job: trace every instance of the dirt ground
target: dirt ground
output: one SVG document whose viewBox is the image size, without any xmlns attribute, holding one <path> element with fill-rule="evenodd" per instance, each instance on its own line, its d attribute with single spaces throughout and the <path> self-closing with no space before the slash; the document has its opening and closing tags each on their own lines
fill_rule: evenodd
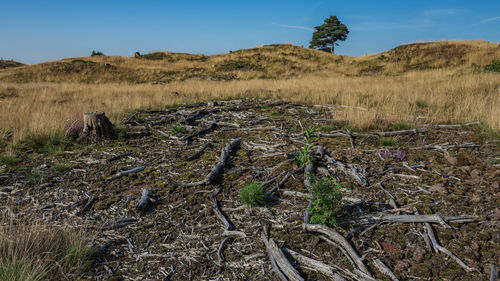
<svg viewBox="0 0 500 281">
<path fill-rule="evenodd" d="M 1 203 L 17 216 L 37 216 L 47 223 L 83 229 L 89 233 L 89 241 L 99 248 L 100 253 L 92 268 L 74 279 L 85 280 L 279 280 L 273 270 L 262 236 L 264 226 L 270 227 L 269 236 L 280 245 L 315 260 L 353 272 L 357 268 L 341 250 L 325 241 L 320 234 L 303 230 L 303 217 L 309 200 L 286 191 L 309 192 L 304 184 L 304 173 L 296 173 L 277 190 L 265 206 L 257 208 L 246 207 L 239 199 L 241 187 L 253 182 L 262 182 L 266 191 L 272 188 L 290 172 L 300 167 L 293 158 L 303 146 L 304 132 L 315 127 L 311 156 L 316 158 L 315 175 L 329 173 L 344 183 L 342 194 L 347 198 L 338 216 L 338 226 L 332 228 L 345 237 L 360 256 L 369 273 L 378 280 L 391 280 L 374 266 L 373 261 L 378 258 L 401 280 L 487 280 L 491 264 L 500 264 L 500 178 L 498 141 L 485 134 L 476 126 L 439 127 L 414 123 L 410 129 L 423 129 L 394 135 L 389 146 L 382 146 L 381 136 L 372 132 L 397 131 L 393 125 L 382 121 L 366 132 L 358 132 L 338 118 L 340 109 L 330 106 L 305 106 L 291 103 L 245 99 L 180 106 L 163 111 L 139 112 L 123 124 L 124 128 L 117 139 L 50 156 L 27 151 L 20 166 L 0 168 Z M 446 254 L 433 252 L 426 244 L 425 223 L 392 223 L 380 220 L 384 215 L 438 214 L 442 216 L 474 216 L 474 222 L 431 224 L 439 244 L 450 251 L 473 270 L 468 272 Z M 217 163 L 223 148 L 235 138 L 241 138 L 241 143 L 230 154 L 221 174 L 212 184 L 182 185 L 203 180 Z M 223 215 L 245 236 L 223 236 L 225 227 L 214 211 L 211 196 L 219 188 L 223 188 L 216 198 Z M 333 280 L 327 276 L 288 256 L 292 265 L 305 280 Z M 135 207 L 144 188 L 151 189 L 153 204 L 145 213 Z M 109 181 L 111 175 L 144 165 L 146 169 Z M 41 174 L 41 182 L 33 185 L 25 175 L 35 167 Z M 315 155 L 317 146 L 322 146 L 337 164 Z M 189 138 L 184 137 L 211 125 L 216 120 L 216 127 L 202 135 Z M 185 159 L 210 142 L 199 158 L 189 161 Z M 70 163 L 70 169 L 54 169 L 58 163 Z M 362 185 L 350 171 L 367 181 Z M 338 271 L 346 280 L 355 278 Z M 341 170 L 337 163 L 343 163 L 347 169 Z M 353 149 L 348 136 L 350 132 L 353 138 Z M 390 204 L 391 195 L 397 206 Z"/>
</svg>

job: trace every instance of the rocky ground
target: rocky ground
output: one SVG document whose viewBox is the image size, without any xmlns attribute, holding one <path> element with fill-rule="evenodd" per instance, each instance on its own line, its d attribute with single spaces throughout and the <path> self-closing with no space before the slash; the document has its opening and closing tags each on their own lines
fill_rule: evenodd
<svg viewBox="0 0 500 281">
<path fill-rule="evenodd" d="M 382 122 L 367 132 L 356 132 L 337 117 L 339 109 L 332 106 L 311 106 L 248 99 L 179 106 L 163 111 L 139 112 L 123 124 L 125 128 L 117 140 L 107 141 L 48 157 L 27 151 L 25 161 L 14 167 L 2 167 L 0 174 L 1 203 L 12 216 L 38 216 L 48 223 L 88 230 L 90 240 L 101 251 L 93 267 L 78 278 L 82 280 L 279 280 L 280 275 L 291 280 L 342 280 L 371 280 L 487 280 L 492 263 L 500 264 L 500 178 L 498 141 L 482 133 L 477 126 L 436 126 L 413 124 L 411 130 L 397 131 L 391 124 Z M 319 229 L 303 222 L 309 194 L 304 181 L 304 171 L 293 159 L 304 144 L 304 132 L 317 128 L 313 133 L 311 155 L 314 165 L 306 168 L 319 177 L 329 175 L 344 183 L 343 193 L 345 201 L 338 216 L 338 226 Z M 243 205 L 239 198 L 241 187 L 253 182 L 261 182 L 269 193 L 269 202 L 265 207 L 251 208 Z M 136 207 L 143 189 L 151 190 L 151 203 L 144 212 Z M 296 273 L 288 271 L 278 253 L 284 253 Z M 393 220 L 424 218 L 430 222 L 399 223 Z M 381 262 L 395 274 L 392 278 L 378 269 Z M 34 167 L 40 173 L 35 182 L 27 175 Z M 395 138 L 389 146 L 381 146 L 381 137 Z M 216 177 L 207 177 L 218 163 L 221 169 Z M 238 138 L 242 140 L 225 152 L 226 144 Z M 313 266 L 304 257 L 320 262 L 324 267 Z M 205 146 L 199 158 L 187 159 Z M 118 173 L 135 168 L 136 172 L 124 176 Z M 227 152 L 227 161 L 221 161 L 221 153 Z M 433 245 L 429 238 L 435 238 L 441 247 Z M 278 263 L 274 271 L 271 259 Z M 278 251 L 271 251 L 276 242 Z M 419 217 L 434 214 L 439 216 Z"/>
</svg>

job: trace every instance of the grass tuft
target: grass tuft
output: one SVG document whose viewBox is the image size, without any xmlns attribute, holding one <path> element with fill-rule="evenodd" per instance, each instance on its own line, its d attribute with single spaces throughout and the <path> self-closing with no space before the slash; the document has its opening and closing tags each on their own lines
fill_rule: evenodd
<svg viewBox="0 0 500 281">
<path fill-rule="evenodd" d="M 383 137 L 379 139 L 379 146 L 399 146 L 399 142 L 396 138 L 390 137 Z"/>
<path fill-rule="evenodd" d="M 392 125 L 392 129 L 397 130 L 407 130 L 411 128 L 410 124 L 409 124 L 405 122 L 398 122 Z"/>
<path fill-rule="evenodd" d="M 0 280 L 19 281 L 66 280 L 72 280 L 71 276 L 75 278 L 90 266 L 92 256 L 95 252 L 93 248 L 83 242 L 83 236 L 74 230 L 51 227 L 46 227 L 40 224 L 34 223 L 30 223 L 24 224 L 20 222 L 6 221 L 0 228 Z"/>
<path fill-rule="evenodd" d="M 249 206 L 256 207 L 265 205 L 266 201 L 266 193 L 263 191 L 262 184 L 256 183 L 252 183 L 243 187 L 243 188 L 240 192 L 240 200 L 245 204 Z"/>
<path fill-rule="evenodd" d="M 17 164 L 22 160 L 14 156 L 8 155 L 3 155 L 1 156 L 0 157 L 0 163 L 1 163 L 7 166 L 13 166 Z"/>
</svg>

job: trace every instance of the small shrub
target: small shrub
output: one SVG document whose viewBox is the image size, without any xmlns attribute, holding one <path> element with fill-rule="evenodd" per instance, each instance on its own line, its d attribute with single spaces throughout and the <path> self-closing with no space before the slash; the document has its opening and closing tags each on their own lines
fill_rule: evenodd
<svg viewBox="0 0 500 281">
<path fill-rule="evenodd" d="M 272 111 L 274 112 L 271 112 L 271 116 L 277 116 L 281 115 L 280 112 L 276 111 Z"/>
<path fill-rule="evenodd" d="M 12 98 L 19 97 L 18 91 L 17 89 L 12 87 L 9 87 L 0 91 L 0 99 L 8 98 Z"/>
<path fill-rule="evenodd" d="M 0 162 L 5 165 L 8 166 L 13 166 L 20 162 L 22 160 L 14 156 L 7 155 L 3 155 L 1 156 L 0 157 Z"/>
<path fill-rule="evenodd" d="M 339 212 L 339 208 L 342 202 L 342 195 L 340 191 L 342 185 L 336 182 L 335 178 L 323 177 L 319 179 L 315 179 L 313 175 L 309 175 L 312 179 L 312 188 L 310 191 L 316 199 L 312 200 L 311 217 L 310 222 L 313 224 L 320 224 L 332 226 L 337 226 L 337 213 Z"/>
<path fill-rule="evenodd" d="M 71 63 L 74 64 L 95 64 L 95 62 L 91 61 L 89 61 L 81 59 L 74 59 L 76 60 L 72 60 Z"/>
<path fill-rule="evenodd" d="M 294 159 L 295 162 L 301 166 L 305 166 L 309 164 L 311 161 L 311 157 L 309 154 L 310 151 L 313 146 L 312 140 L 314 137 L 312 134 L 317 130 L 313 128 L 314 129 L 310 129 L 306 130 L 304 140 L 304 144 L 303 149 L 299 150 L 298 154 Z"/>
<path fill-rule="evenodd" d="M 37 185 L 41 183 L 43 179 L 43 176 L 40 170 L 36 169 L 33 169 L 25 175 L 25 181 L 26 185 L 32 187 Z"/>
<path fill-rule="evenodd" d="M 186 133 L 186 128 L 182 125 L 178 123 L 171 125 L 170 131 L 173 133 L 180 134 Z"/>
<path fill-rule="evenodd" d="M 71 138 L 66 134 L 59 132 L 53 134 L 45 134 L 31 135 L 29 136 L 21 142 L 38 152 L 41 152 L 47 155 L 52 154 L 57 151 L 61 151 L 71 147 Z"/>
<path fill-rule="evenodd" d="M 93 50 L 91 54 L 91 57 L 96 56 L 104 56 L 104 54 L 102 52 Z"/>
<path fill-rule="evenodd" d="M 415 103 L 416 107 L 419 109 L 424 109 L 429 107 L 429 104 L 425 101 L 421 100 L 417 100 Z"/>
<path fill-rule="evenodd" d="M 161 52 L 152 52 L 154 53 L 145 54 L 140 56 L 141 59 L 154 60 L 161 60 L 166 59 L 171 57 L 166 54 L 167 53 Z"/>
<path fill-rule="evenodd" d="M 399 144 L 398 140 L 396 138 L 388 137 L 383 137 L 379 139 L 379 145 L 382 146 L 398 146 Z"/>
<path fill-rule="evenodd" d="M 392 128 L 395 130 L 407 130 L 411 128 L 410 124 L 409 124 L 405 122 L 398 122 L 394 124 L 393 124 Z"/>
<path fill-rule="evenodd" d="M 491 63 L 487 65 L 483 68 L 485 72 L 500 72 L 500 59 L 497 59 L 491 62 Z"/>
<path fill-rule="evenodd" d="M 113 127 L 114 135 L 118 140 L 122 140 L 126 139 L 127 135 L 126 128 L 122 126 L 115 126 Z"/>
<path fill-rule="evenodd" d="M 53 170 L 59 173 L 65 173 L 72 169 L 72 165 L 68 163 L 57 163 L 53 166 Z"/>
<path fill-rule="evenodd" d="M 266 200 L 266 193 L 263 191 L 262 184 L 256 183 L 252 183 L 247 185 L 240 191 L 240 200 L 245 204 L 249 206 L 255 207 L 262 206 L 265 204 Z"/>
</svg>

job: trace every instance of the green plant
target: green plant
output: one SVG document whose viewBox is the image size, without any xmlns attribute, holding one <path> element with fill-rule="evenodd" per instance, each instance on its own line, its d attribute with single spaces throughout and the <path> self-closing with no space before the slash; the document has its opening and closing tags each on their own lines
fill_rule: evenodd
<svg viewBox="0 0 500 281">
<path fill-rule="evenodd" d="M 31 186 L 32 187 L 37 185 L 41 183 L 43 179 L 43 176 L 40 170 L 38 169 L 33 169 L 25 175 L 25 182 L 27 186 Z"/>
<path fill-rule="evenodd" d="M 409 124 L 405 122 L 398 122 L 394 124 L 393 123 L 392 128 L 395 130 L 407 130 L 411 128 L 410 124 Z"/>
<path fill-rule="evenodd" d="M 312 140 L 316 137 L 312 134 L 317 130 L 314 128 L 310 129 L 306 129 L 304 139 L 304 143 L 303 147 L 300 151 L 299 149 L 298 155 L 293 160 L 301 166 L 305 166 L 311 162 L 311 157 L 309 154 L 310 151 L 313 146 Z"/>
<path fill-rule="evenodd" d="M 122 126 L 116 126 L 112 129 L 114 130 L 114 134 L 118 140 L 122 140 L 126 139 L 127 135 L 126 128 Z"/>
<path fill-rule="evenodd" d="M 41 152 L 47 155 L 53 154 L 55 151 L 59 151 L 67 149 L 71 146 L 71 138 L 67 135 L 63 133 L 58 132 L 54 134 L 48 134 L 32 135 L 28 136 L 25 140 L 21 141 L 36 151 Z"/>
<path fill-rule="evenodd" d="M 281 113 L 277 111 L 273 111 L 272 113 L 271 111 L 271 116 L 279 116 L 280 114 Z"/>
<path fill-rule="evenodd" d="M 93 50 L 91 54 L 92 58 L 94 56 L 104 56 L 104 54 L 102 52 Z"/>
<path fill-rule="evenodd" d="M 266 201 L 266 193 L 263 191 L 262 184 L 258 183 L 252 183 L 243 187 L 241 191 L 240 192 L 240 200 L 245 204 L 249 206 L 255 207 L 264 205 Z"/>
<path fill-rule="evenodd" d="M 485 66 L 484 66 L 483 70 L 486 72 L 500 72 L 500 59 L 495 59 L 497 60 L 494 60 L 489 64 Z"/>
<path fill-rule="evenodd" d="M 333 55 L 335 45 L 339 45 L 335 41 L 345 41 L 349 32 L 346 26 L 340 22 L 336 16 L 330 16 L 329 18 L 325 19 L 323 24 L 314 28 L 315 30 L 313 34 L 312 39 L 310 43 L 310 48 L 315 48 L 319 50 L 329 52 Z"/>
<path fill-rule="evenodd" d="M 5 165 L 8 166 L 13 166 L 20 162 L 22 160 L 14 156 L 7 155 L 3 155 L 1 156 L 0 157 L 0 162 Z"/>
<path fill-rule="evenodd" d="M 59 173 L 65 173 L 72 169 L 72 165 L 68 163 L 56 163 L 53 167 L 52 166 L 53 170 Z"/>
<path fill-rule="evenodd" d="M 321 126 L 317 129 L 320 131 L 324 132 L 328 132 L 332 131 L 335 127 L 333 125 L 329 124 L 326 124 Z"/>
<path fill-rule="evenodd" d="M 178 123 L 174 123 L 176 124 L 172 124 L 170 130 L 173 133 L 179 134 L 180 133 L 186 133 L 186 128 L 182 125 Z"/>
<path fill-rule="evenodd" d="M 397 146 L 399 145 L 399 141 L 395 138 L 389 137 L 383 137 L 379 139 L 379 145 L 382 146 Z"/>
<path fill-rule="evenodd" d="M 342 184 L 337 183 L 335 179 L 330 177 L 324 177 L 317 179 L 312 175 L 308 175 L 311 179 L 311 185 L 312 187 L 310 191 L 313 195 L 315 199 L 312 202 L 311 215 L 310 222 L 314 224 L 320 224 L 334 226 L 337 224 L 337 213 L 339 212 L 339 208 L 342 202 L 342 194 L 340 191 Z"/>
</svg>

